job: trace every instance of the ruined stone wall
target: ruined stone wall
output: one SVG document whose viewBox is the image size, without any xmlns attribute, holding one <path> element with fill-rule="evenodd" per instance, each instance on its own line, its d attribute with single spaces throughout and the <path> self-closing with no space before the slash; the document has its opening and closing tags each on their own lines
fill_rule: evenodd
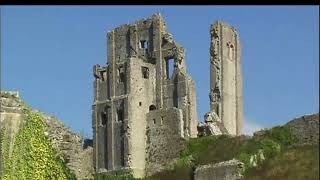
<svg viewBox="0 0 320 180">
<path fill-rule="evenodd" d="M 216 121 L 221 121 L 230 134 L 235 135 L 241 135 L 243 123 L 243 107 L 242 84 L 241 59 L 241 52 L 238 32 L 228 24 L 218 21 L 211 27 L 211 48 L 210 52 L 211 56 L 210 63 L 211 61 L 210 70 L 210 99 L 211 111 L 218 117 Z"/>
<path fill-rule="evenodd" d="M 42 113 L 44 120 L 46 124 L 46 134 L 52 142 L 53 147 L 58 151 L 58 155 L 62 157 L 66 163 L 67 167 L 71 169 L 79 180 L 88 178 L 92 178 L 93 172 L 93 159 L 92 161 L 93 153 L 92 155 L 93 149 L 91 145 L 85 146 L 85 139 L 79 134 L 74 132 L 69 128 L 61 121 L 54 116 L 50 116 Z"/>
<path fill-rule="evenodd" d="M 237 160 L 228 160 L 230 161 L 226 161 L 214 164 L 202 165 L 196 168 L 196 169 L 194 173 L 194 179 L 197 180 L 237 180 L 242 179 L 242 175 L 241 174 L 243 170 L 244 166 L 243 163 Z"/>
<path fill-rule="evenodd" d="M 154 21 L 158 18 L 142 20 L 130 25 L 126 24 L 114 29 L 108 33 L 108 63 L 106 67 L 106 78 L 99 76 L 99 66 L 95 66 L 94 74 L 96 78 L 95 89 L 95 102 L 93 106 L 93 118 L 94 140 L 95 152 L 94 157 L 96 171 L 115 171 L 130 168 L 135 176 L 140 177 L 144 176 L 145 162 L 145 129 L 146 125 L 145 116 L 150 106 L 156 103 L 154 99 L 155 89 L 155 60 L 153 51 L 155 43 L 154 31 L 159 32 L 159 26 L 154 27 Z M 150 95 L 148 98 L 145 94 Z"/>
<path fill-rule="evenodd" d="M 129 96 L 130 105 L 129 108 L 129 114 L 130 120 L 129 124 L 130 130 L 128 131 L 129 135 L 129 152 L 130 156 L 129 163 L 133 170 L 135 175 L 139 176 L 144 176 L 145 172 L 144 172 L 146 164 L 146 131 L 147 123 L 146 116 L 150 109 L 155 108 L 156 100 L 155 95 L 155 80 L 156 72 L 154 64 L 147 63 L 140 59 L 136 58 L 132 58 L 130 61 L 130 70 L 129 74 L 130 80 L 130 89 L 132 93 Z M 146 69 L 148 69 L 148 74 L 144 74 Z"/>
<path fill-rule="evenodd" d="M 189 112 L 189 116 L 188 114 L 189 119 L 187 120 L 189 129 L 189 133 L 190 137 L 194 138 L 197 137 L 198 133 L 197 127 L 199 122 L 198 117 L 197 106 L 196 89 L 196 85 L 193 79 L 192 80 L 190 76 L 188 78 L 188 93 L 187 91 L 188 97 L 188 103 L 187 101 Z"/>
<path fill-rule="evenodd" d="M 146 175 L 151 175 L 164 169 L 169 163 L 174 161 L 175 159 L 179 158 L 180 153 L 184 148 L 184 144 L 185 140 L 184 138 L 183 118 L 183 114 L 181 109 L 173 108 L 169 108 L 171 109 L 166 109 L 150 111 L 147 115 L 147 133 L 146 131 L 147 139 L 147 158 Z"/>
<path fill-rule="evenodd" d="M 188 75 L 177 70 L 172 73 L 174 73 L 171 79 L 166 80 L 163 87 L 164 91 L 164 108 L 171 107 L 175 107 L 183 110 L 183 119 L 184 137 L 197 137 L 197 131 L 195 127 L 197 126 L 198 120 L 196 106 L 196 101 L 195 86 L 193 81 Z"/>
<path fill-rule="evenodd" d="M 159 110 L 168 109 L 175 107 L 182 111 L 182 128 L 184 133 L 183 137 L 187 138 L 196 136 L 197 132 L 196 126 L 198 121 L 196 107 L 196 101 L 195 84 L 191 78 L 187 73 L 187 69 L 185 63 L 185 52 L 184 48 L 174 41 L 172 35 L 167 32 L 165 23 L 162 17 L 158 13 L 149 18 L 140 20 L 132 24 L 126 24 L 118 27 L 108 33 L 108 64 L 104 67 L 94 66 L 95 86 L 93 110 L 94 152 L 94 166 L 97 173 L 128 170 L 132 170 L 134 177 L 145 177 L 146 159 L 146 146 L 148 146 L 146 137 L 147 119 L 146 114 L 153 110 Z M 169 62 L 174 63 L 171 76 L 169 70 Z"/>
</svg>

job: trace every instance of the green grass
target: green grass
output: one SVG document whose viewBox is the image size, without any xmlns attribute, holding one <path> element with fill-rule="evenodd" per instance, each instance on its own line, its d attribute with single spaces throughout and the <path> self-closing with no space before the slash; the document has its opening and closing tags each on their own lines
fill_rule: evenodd
<svg viewBox="0 0 320 180">
<path fill-rule="evenodd" d="M 238 147 L 245 141 L 244 137 L 240 137 L 234 138 L 224 135 L 219 136 L 210 136 L 198 138 L 190 139 L 188 142 L 187 147 L 181 154 L 180 160 L 172 167 L 169 167 L 168 170 L 158 173 L 146 179 L 162 179 L 175 180 L 173 179 L 182 180 L 189 180 L 193 179 L 193 171 L 197 165 L 201 165 L 211 163 L 215 163 L 232 159 L 236 155 L 238 151 Z"/>
<path fill-rule="evenodd" d="M 233 159 L 234 158 L 243 162 L 245 166 L 244 174 L 246 179 L 254 180 L 263 179 L 280 179 L 297 179 L 319 179 L 319 152 L 318 147 L 310 146 L 292 147 L 296 139 L 296 138 L 288 127 L 284 126 L 278 126 L 268 130 L 261 136 L 250 138 L 244 136 L 232 137 L 226 135 L 202 137 L 200 138 L 190 139 L 187 144 L 187 147 L 181 154 L 180 160 L 174 165 L 166 170 L 144 179 L 178 179 L 176 180 L 183 179 L 192 179 L 193 175 L 193 171 L 197 166 L 212 163 L 216 163 Z M 255 154 L 257 158 L 254 164 L 250 160 Z M 289 177 L 288 173 L 292 173 Z"/>
<path fill-rule="evenodd" d="M 274 157 L 275 158 L 268 159 L 262 163 L 259 167 L 249 170 L 245 178 L 247 180 L 269 180 L 267 179 L 274 180 L 319 180 L 319 145 L 305 145 L 303 146 L 293 147 L 286 149 L 281 153 Z"/>
<path fill-rule="evenodd" d="M 188 156 L 192 156 L 194 159 L 194 164 L 198 165 L 201 164 L 205 164 L 219 162 L 227 160 L 235 156 L 238 147 L 242 141 L 242 139 L 240 138 L 232 138 L 225 135 L 221 135 L 223 136 L 211 136 L 194 139 L 191 139 L 188 144 L 187 148 L 182 154 L 182 158 Z"/>
<path fill-rule="evenodd" d="M 97 180 L 134 180 L 135 178 L 130 174 L 126 175 L 116 176 L 105 174 L 98 174 L 100 175 L 96 175 L 94 179 Z"/>
<path fill-rule="evenodd" d="M 173 165 L 167 168 L 167 169 L 152 176 L 144 178 L 144 180 L 193 180 L 193 171 L 197 166 L 212 163 L 216 163 L 233 159 L 237 159 L 243 162 L 245 167 L 243 174 L 245 179 L 252 180 L 301 180 L 308 180 L 319 179 L 319 145 L 294 146 L 296 138 L 288 127 L 284 126 L 278 126 L 265 131 L 262 135 L 251 138 L 243 136 L 233 137 L 225 135 L 204 137 L 191 139 L 187 142 L 186 149 L 182 152 L 179 160 Z M 127 178 L 118 178 L 109 176 L 108 179 L 122 180 Z M 256 156 L 254 163 L 250 162 L 250 158 L 254 157 Z"/>
</svg>

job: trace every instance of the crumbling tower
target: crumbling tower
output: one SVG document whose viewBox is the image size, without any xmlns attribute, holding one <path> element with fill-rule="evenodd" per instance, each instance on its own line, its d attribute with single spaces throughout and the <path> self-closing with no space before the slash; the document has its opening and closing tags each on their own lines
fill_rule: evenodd
<svg viewBox="0 0 320 180">
<path fill-rule="evenodd" d="M 221 122 L 229 134 L 235 135 L 239 135 L 242 133 L 243 119 L 243 106 L 242 83 L 241 60 L 241 50 L 240 46 L 239 35 L 235 28 L 223 22 L 218 21 L 211 26 L 211 31 L 210 64 L 210 107 L 211 111 L 206 115 L 206 119 L 210 119 L 212 121 Z"/>
<path fill-rule="evenodd" d="M 178 144 L 183 139 L 197 136 L 197 118 L 195 85 L 187 71 L 185 60 L 185 49 L 175 42 L 171 34 L 167 32 L 166 25 L 159 13 L 149 18 L 138 21 L 134 23 L 120 26 L 109 32 L 107 36 L 108 46 L 108 62 L 106 66 L 94 65 L 94 72 L 95 79 L 94 86 L 93 123 L 94 155 L 94 167 L 97 173 L 107 172 L 116 174 L 125 171 L 132 171 L 135 177 L 142 177 L 155 171 L 178 155 Z"/>
</svg>

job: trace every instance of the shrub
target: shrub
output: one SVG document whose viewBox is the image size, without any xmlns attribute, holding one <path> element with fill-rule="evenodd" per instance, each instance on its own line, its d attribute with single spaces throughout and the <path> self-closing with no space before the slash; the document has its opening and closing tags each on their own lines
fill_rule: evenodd
<svg viewBox="0 0 320 180">
<path fill-rule="evenodd" d="M 267 138 L 261 140 L 261 144 L 264 155 L 267 158 L 271 158 L 273 157 L 279 153 L 281 149 L 280 144 L 279 144 L 271 139 Z"/>
<path fill-rule="evenodd" d="M 277 142 L 282 146 L 285 147 L 293 144 L 296 140 L 296 138 L 289 127 L 285 126 L 279 126 L 272 128 L 266 131 L 264 135 L 263 136 L 264 138 L 268 138 L 273 140 Z"/>
<path fill-rule="evenodd" d="M 179 159 L 175 164 L 173 168 L 177 168 L 192 167 L 194 164 L 194 159 L 192 155 L 187 155 L 189 156 L 184 156 Z"/>
</svg>

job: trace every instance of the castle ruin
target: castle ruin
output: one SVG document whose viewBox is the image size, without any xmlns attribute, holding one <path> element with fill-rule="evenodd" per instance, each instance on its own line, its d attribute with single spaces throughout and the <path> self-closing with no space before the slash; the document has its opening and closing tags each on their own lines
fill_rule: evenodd
<svg viewBox="0 0 320 180">
<path fill-rule="evenodd" d="M 205 121 L 211 130 L 211 134 L 220 134 L 227 133 L 233 135 L 240 135 L 243 127 L 243 104 L 242 81 L 241 58 L 241 50 L 238 32 L 237 32 L 235 28 L 221 21 L 218 21 L 211 26 L 210 63 L 210 91 L 209 95 L 210 99 L 210 111 L 205 116 Z"/>
<path fill-rule="evenodd" d="M 131 24 L 122 25 L 108 33 L 108 62 L 106 66 L 102 67 L 98 65 L 94 66 L 94 72 L 95 80 L 94 85 L 95 89 L 93 110 L 94 152 L 94 165 L 97 172 L 121 172 L 130 170 L 136 178 L 146 176 L 146 168 L 150 172 L 157 170 L 159 164 L 166 163 L 165 159 L 171 160 L 181 149 L 175 147 L 182 139 L 197 136 L 197 127 L 198 121 L 197 114 L 195 84 L 188 73 L 185 61 L 185 49 L 174 40 L 171 34 L 167 30 L 166 25 L 161 15 L 157 14 L 150 18 L 141 20 Z M 170 63 L 173 63 L 173 69 L 170 69 Z"/>
<path fill-rule="evenodd" d="M 136 177 L 144 177 L 159 171 L 179 157 L 181 151 L 184 147 L 184 142 L 189 138 L 198 136 L 199 124 L 197 110 L 195 83 L 188 73 L 185 58 L 185 49 L 175 41 L 172 35 L 167 30 L 166 23 L 160 14 L 156 14 L 149 18 L 140 20 L 134 23 L 120 26 L 109 32 L 107 36 L 108 51 L 107 62 L 105 66 L 95 65 L 93 69 L 94 79 L 94 102 L 92 107 L 93 123 L 93 144 L 94 148 L 93 159 L 96 173 L 120 174 L 130 172 Z M 206 116 L 206 124 L 220 122 L 221 128 L 225 129 L 224 133 L 235 134 L 240 134 L 242 126 L 242 95 L 240 63 L 240 51 L 238 35 L 234 29 L 223 25 L 219 22 L 212 29 L 211 60 L 211 91 L 210 95 L 211 111 Z"/>
</svg>

